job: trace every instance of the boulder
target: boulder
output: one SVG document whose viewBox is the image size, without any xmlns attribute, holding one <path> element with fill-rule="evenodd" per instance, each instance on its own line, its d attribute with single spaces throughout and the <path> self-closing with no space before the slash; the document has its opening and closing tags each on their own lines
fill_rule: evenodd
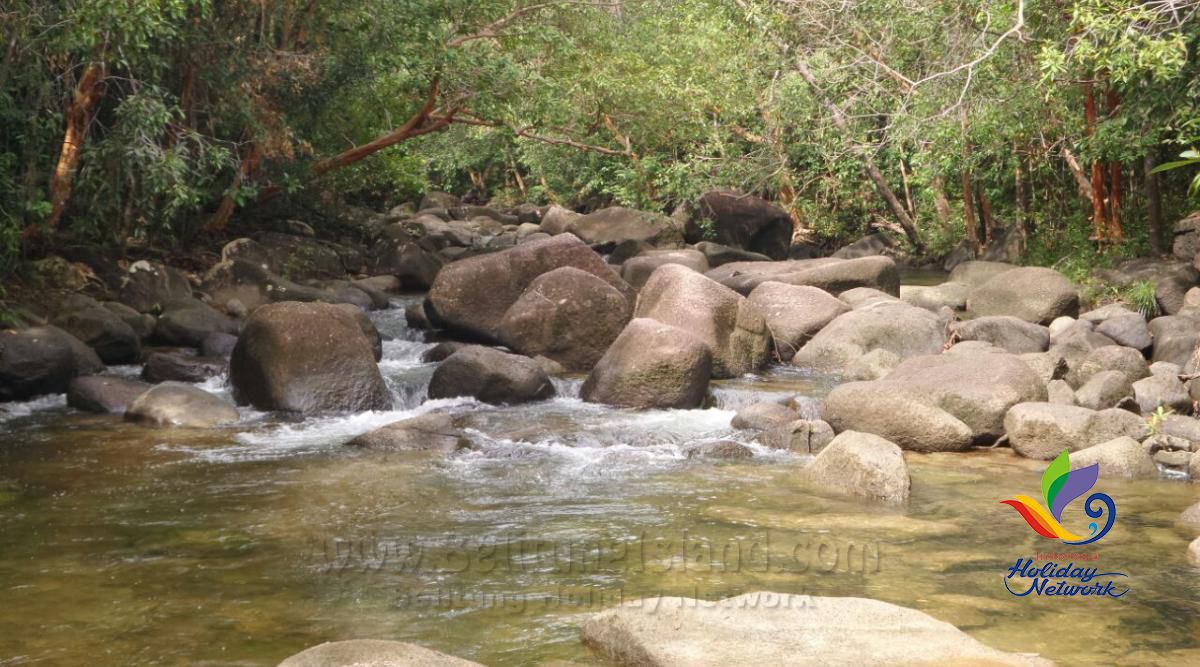
<svg viewBox="0 0 1200 667">
<path fill-rule="evenodd" d="M 1081 407 L 1057 404 L 1032 402 L 1015 405 L 1005 416 L 1004 425 L 1012 449 L 1023 456 L 1036 459 L 1051 460 L 1066 447 L 1073 452 L 1103 442 L 1124 436 L 1139 438 L 1146 434 L 1146 424 L 1141 417 L 1128 411 L 1114 408 L 1096 411 Z"/>
<path fill-rule="evenodd" d="M 461 207 L 461 200 L 456 196 L 452 194 L 438 191 L 431 191 L 424 194 L 417 207 L 418 211 L 422 211 L 432 209 L 439 209 L 452 210 Z"/>
<path fill-rule="evenodd" d="M 912 305 L 936 312 L 946 306 L 957 311 L 965 309 L 970 287 L 963 283 L 946 282 L 935 286 L 919 286 L 901 285 L 900 290 L 900 296 L 901 300 Z"/>
<path fill-rule="evenodd" d="M 636 294 L 594 251 L 571 234 L 561 234 L 545 240 L 522 244 L 510 249 L 461 260 L 449 265 L 439 273 L 427 297 L 426 310 L 434 324 L 465 337 L 499 343 L 499 326 L 508 310 L 538 276 L 561 267 L 570 266 L 595 275 L 615 288 L 632 304 Z"/>
<path fill-rule="evenodd" d="M 157 319 L 153 315 L 140 313 L 127 305 L 113 301 L 100 303 L 103 307 L 114 314 L 132 329 L 140 341 L 146 339 L 152 332 Z"/>
<path fill-rule="evenodd" d="M 222 359 L 200 357 L 180 352 L 155 352 L 148 357 L 142 372 L 142 377 L 149 382 L 177 381 L 191 383 L 198 383 L 227 372 L 229 361 Z"/>
<path fill-rule="evenodd" d="M 360 330 L 367 340 L 372 350 L 373 356 L 376 362 L 382 360 L 382 347 L 383 339 L 374 322 L 364 311 L 349 304 L 332 304 L 336 307 L 341 309 L 352 317 L 358 325 Z"/>
<path fill-rule="evenodd" d="M 698 408 L 705 400 L 712 371 L 712 353 L 707 345 L 683 330 L 647 318 L 639 318 L 630 321 L 591 372 L 581 389 L 580 394 L 584 401 L 637 408 Z"/>
<path fill-rule="evenodd" d="M 1046 387 L 1039 377 L 1018 357 L 1002 352 L 973 353 L 920 356 L 905 360 L 892 372 L 880 380 L 842 384 L 832 390 L 822 406 L 822 417 L 838 432 L 849 430 L 873 433 L 913 451 L 962 451 L 974 445 L 994 441 L 1005 433 L 1004 417 L 1015 404 L 1047 400 Z"/>
<path fill-rule="evenodd" d="M 665 264 L 677 264 L 688 268 L 702 275 L 710 269 L 706 258 L 700 251 L 691 249 L 678 249 L 676 250 L 650 250 L 629 259 L 622 264 L 621 272 L 622 278 L 634 288 L 641 288 L 646 282 L 655 269 Z"/>
<path fill-rule="evenodd" d="M 1148 324 L 1153 340 L 1151 361 L 1163 361 L 1174 363 L 1183 368 L 1187 367 L 1200 343 L 1200 319 L 1189 316 L 1165 316 L 1152 319 Z"/>
<path fill-rule="evenodd" d="M 797 419 L 793 421 L 772 426 L 765 430 L 759 438 L 763 445 L 776 449 L 786 450 L 801 454 L 816 454 L 826 447 L 835 437 L 833 429 L 827 422 L 820 420 Z"/>
<path fill-rule="evenodd" d="M 750 293 L 748 299 L 763 315 L 779 361 L 788 362 L 804 344 L 835 318 L 850 311 L 850 307 L 840 300 L 821 289 L 809 286 L 799 286 L 769 281 L 761 284 Z"/>
<path fill-rule="evenodd" d="M 1155 306 L 1167 314 L 1176 314 L 1183 308 L 1186 301 L 1186 293 L 1200 281 L 1200 273 L 1192 264 L 1192 258 L 1182 261 L 1174 261 L 1157 257 L 1145 257 L 1126 260 L 1113 269 L 1102 269 L 1095 272 L 1095 276 L 1105 284 L 1118 288 L 1127 288 L 1139 283 L 1151 283 L 1154 289 Z M 1145 313 L 1149 316 L 1157 313 Z"/>
<path fill-rule="evenodd" d="M 494 404 L 513 404 L 546 399 L 554 396 L 556 392 L 544 370 L 533 359 L 481 346 L 468 346 L 456 351 L 439 364 L 430 381 L 428 394 L 431 399 L 470 396 L 482 402 Z"/>
<path fill-rule="evenodd" d="M 159 426 L 203 428 L 238 422 L 239 414 L 236 408 L 220 398 L 191 385 L 175 382 L 165 382 L 154 386 L 138 396 L 125 412 L 125 420 Z"/>
<path fill-rule="evenodd" d="M 978 287 L 1000 274 L 1018 268 L 1010 263 L 976 260 L 959 263 L 954 267 L 949 276 L 949 281 L 965 284 L 972 288 Z"/>
<path fill-rule="evenodd" d="M 706 277 L 682 266 L 669 264 L 658 268 L 643 288 L 637 300 L 635 317 L 652 319 L 683 330 L 708 346 L 712 354 L 714 377 L 734 377 L 755 370 L 767 362 L 769 342 L 766 322 L 761 311 L 744 297 Z"/>
<path fill-rule="evenodd" d="M 747 459 L 753 457 L 753 450 L 738 442 L 726 440 L 698 443 L 686 446 L 683 451 L 684 455 L 689 459 L 697 458 L 706 459 Z"/>
<path fill-rule="evenodd" d="M 736 429 L 765 430 L 774 426 L 794 421 L 799 418 L 800 414 L 788 406 L 775 402 L 765 401 L 752 404 L 738 410 L 731 422 L 731 426 Z"/>
<path fill-rule="evenodd" d="M 1182 374 L 1182 368 L 1175 364 L 1168 362 L 1155 362 L 1149 365 L 1150 375 L 1161 376 L 1176 377 Z"/>
<path fill-rule="evenodd" d="M 859 287 L 870 287 L 895 296 L 899 295 L 899 273 L 893 260 L 887 257 L 865 257 L 845 260 L 830 258 L 773 262 L 736 262 L 723 265 L 708 272 L 707 276 L 742 294 L 748 294 L 760 284 L 769 280 L 788 284 L 815 286 L 835 295 Z"/>
<path fill-rule="evenodd" d="M 887 236 L 881 233 L 874 233 L 865 236 L 854 242 L 838 249 L 831 256 L 836 258 L 847 259 L 884 255 L 892 250 L 893 244 Z"/>
<path fill-rule="evenodd" d="M 371 344 L 355 317 L 342 308 L 332 304 L 285 302 L 261 306 L 247 320 L 230 359 L 230 379 L 237 401 L 261 409 L 306 413 L 329 411 L 358 411 L 391 409 L 392 399 L 377 366 Z"/>
<path fill-rule="evenodd" d="M 233 335 L 239 331 L 235 321 L 194 298 L 173 300 L 163 305 L 163 312 L 158 318 L 155 329 L 155 337 L 168 344 L 195 347 L 199 347 L 202 342 L 210 333 L 217 332 Z"/>
<path fill-rule="evenodd" d="M 72 378 L 98 372 L 104 367 L 94 352 L 80 341 L 54 325 L 16 330 L 0 330 L 0 401 L 22 400 L 43 394 L 65 392 Z"/>
<path fill-rule="evenodd" d="M 164 266 L 160 263 L 141 260 L 131 264 L 127 272 L 121 279 L 119 290 L 119 301 L 139 312 L 156 314 L 162 311 L 164 305 L 176 299 L 192 298 L 192 288 L 185 275 L 176 269 Z"/>
<path fill-rule="evenodd" d="M 567 230 L 589 245 L 609 249 L 626 242 L 642 242 L 658 248 L 681 247 L 684 243 L 684 236 L 680 225 L 669 217 L 659 214 L 621 207 L 608 207 L 571 220 Z"/>
<path fill-rule="evenodd" d="M 709 241 L 703 241 L 695 244 L 694 248 L 703 253 L 709 266 L 715 268 L 729 263 L 742 262 L 771 261 L 772 258 L 766 255 Z"/>
<path fill-rule="evenodd" d="M 1154 412 L 1160 406 L 1176 412 L 1186 412 L 1190 410 L 1192 401 L 1186 386 L 1175 375 L 1152 375 L 1132 383 L 1132 391 L 1141 411 L 1146 414 Z"/>
<path fill-rule="evenodd" d="M 205 336 L 202 340 L 199 347 L 201 356 L 216 359 L 222 359 L 227 361 L 230 357 L 237 341 L 237 336 L 231 334 L 218 331 L 214 331 Z"/>
<path fill-rule="evenodd" d="M 880 379 L 892 372 L 903 361 L 899 356 L 888 350 L 880 348 L 871 350 L 849 362 L 841 373 L 844 381 L 863 381 Z"/>
<path fill-rule="evenodd" d="M 1191 451 L 1200 451 L 1200 419 L 1176 414 L 1167 417 L 1159 423 L 1158 430 L 1160 434 L 1180 438 L 1189 442 Z"/>
<path fill-rule="evenodd" d="M 498 326 L 498 338 L 510 349 L 526 356 L 544 356 L 573 371 L 589 371 L 620 333 L 629 319 L 630 305 L 623 294 L 607 282 L 586 271 L 568 266 L 552 270 L 537 277 L 507 311 Z"/>
<path fill-rule="evenodd" d="M 144 382 L 122 378 L 93 375 L 75 378 L 70 381 L 67 390 L 67 404 L 77 409 L 89 412 L 112 414 L 123 414 L 138 397 L 153 386 Z"/>
<path fill-rule="evenodd" d="M 659 597 L 630 601 L 592 616 L 583 624 L 582 641 L 612 664 L 663 667 L 722 667 L 730 665 L 788 665 L 807 664 L 838 665 L 1051 665 L 1050 661 L 991 649 L 958 629 L 923 612 L 875 600 L 849 597 L 817 597 L 765 592 L 754 592 L 717 601 L 674 597 Z"/>
<path fill-rule="evenodd" d="M 818 453 L 815 458 L 804 470 L 804 477 L 819 488 L 841 495 L 848 495 L 888 504 L 900 503 L 908 499 L 911 482 L 901 449 L 894 443 L 873 434 L 853 431 L 843 431 Z"/>
<path fill-rule="evenodd" d="M 1143 445 L 1132 437 L 1123 436 L 1074 452 L 1070 458 L 1071 470 L 1099 464 L 1099 473 L 1102 478 L 1138 479 L 1159 477 L 1158 469 L 1151 455 Z"/>
<path fill-rule="evenodd" d="M 424 351 L 421 356 L 422 363 L 435 363 L 440 362 L 447 358 L 459 350 L 470 346 L 469 344 L 455 341 L 443 341 Z"/>
<path fill-rule="evenodd" d="M 1189 543 L 1187 553 L 1187 561 L 1191 566 L 1200 568 L 1200 537 L 1198 537 Z M 1193 461 L 1197 460 L 1194 456 Z"/>
<path fill-rule="evenodd" d="M 94 350 L 104 364 L 122 364 L 135 363 L 141 359 L 141 346 L 139 334 L 126 322 L 113 311 L 94 302 L 84 308 L 72 309 L 61 313 L 53 319 L 53 324 L 74 336 Z"/>
<path fill-rule="evenodd" d="M 1048 402 L 1056 404 L 1069 405 L 1077 405 L 1076 396 L 1074 390 L 1065 380 L 1059 379 L 1054 379 L 1047 383 Z"/>
<path fill-rule="evenodd" d="M 539 225 L 542 232 L 552 236 L 568 232 L 572 223 L 582 215 L 575 212 L 556 205 L 551 205 L 543 215 Z"/>
<path fill-rule="evenodd" d="M 763 254 L 773 259 L 783 259 L 787 256 L 793 233 L 793 222 L 785 210 L 759 197 L 732 191 L 711 191 L 701 195 L 694 204 L 687 206 L 681 214 L 686 216 L 685 235 L 688 242 L 693 243 L 708 241 Z"/>
<path fill-rule="evenodd" d="M 796 353 L 792 360 L 792 365 L 833 372 L 842 371 L 853 361 L 873 350 L 884 349 L 902 360 L 912 356 L 937 354 L 942 351 L 945 340 L 946 325 L 935 313 L 898 302 L 882 302 L 874 305 L 853 310 L 838 316 L 823 328 Z"/>
<path fill-rule="evenodd" d="M 347 443 L 351 446 L 371 451 L 392 452 L 436 452 L 442 454 L 450 454 L 469 447 L 471 443 L 466 433 L 458 426 L 454 417 L 448 414 L 434 412 L 406 419 L 386 425 L 356 437 Z"/>
<path fill-rule="evenodd" d="M 1095 410 L 1099 410 L 1117 406 L 1123 399 L 1134 395 L 1134 391 L 1129 380 L 1124 373 L 1117 371 L 1101 371 L 1094 374 L 1075 392 L 1076 402 L 1079 406 Z"/>
<path fill-rule="evenodd" d="M 482 667 L 479 663 L 469 661 L 412 644 L 389 640 L 356 639 L 323 643 L 284 659 L 277 667 Z"/>
<path fill-rule="evenodd" d="M 1067 379 L 1077 386 L 1081 386 L 1089 381 L 1095 374 L 1105 371 L 1117 371 L 1124 375 L 1129 384 L 1150 375 L 1148 364 L 1144 358 L 1137 350 L 1116 345 L 1108 345 L 1093 349 L 1086 355 L 1081 363 L 1075 367 Z"/>
<path fill-rule="evenodd" d="M 1048 328 L 1012 316 L 984 316 L 961 322 L 953 323 L 951 327 L 952 334 L 965 341 L 983 341 L 1015 354 L 1045 352 L 1050 346 L 1050 333 Z"/>
<path fill-rule="evenodd" d="M 1076 286 L 1063 275 L 1054 270 L 1040 267 L 1021 267 L 1002 272 L 975 288 L 968 298 L 968 308 L 975 316 L 1008 315 L 1034 323 L 1047 324 L 1061 316 L 1076 316 L 1079 311 L 1079 295 Z"/>
<path fill-rule="evenodd" d="M 897 297 L 882 291 L 873 288 L 865 287 L 859 287 L 847 290 L 838 294 L 838 298 L 848 305 L 853 309 L 866 308 L 878 303 L 895 303 L 901 301 Z"/>
<path fill-rule="evenodd" d="M 1141 315 L 1133 313 L 1108 318 L 1096 326 L 1096 332 L 1106 336 L 1119 345 L 1142 351 L 1151 350 L 1153 339 L 1145 319 Z"/>
</svg>

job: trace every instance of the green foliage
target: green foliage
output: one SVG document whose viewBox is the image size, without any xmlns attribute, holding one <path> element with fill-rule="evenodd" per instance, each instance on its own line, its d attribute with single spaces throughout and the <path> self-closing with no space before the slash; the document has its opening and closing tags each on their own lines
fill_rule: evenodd
<svg viewBox="0 0 1200 667">
<path fill-rule="evenodd" d="M 1148 320 L 1158 316 L 1160 312 L 1154 283 L 1147 281 L 1139 281 L 1128 286 L 1121 291 L 1122 298 L 1133 306 L 1135 310 Z"/>
<path fill-rule="evenodd" d="M 1149 436 L 1157 436 L 1161 434 L 1161 427 L 1170 416 L 1174 414 L 1173 409 L 1160 405 L 1147 417 L 1147 432 Z"/>
<path fill-rule="evenodd" d="M 1160 165 L 1153 170 L 1153 173 L 1159 173 L 1172 170 L 1195 166 L 1200 166 L 1200 152 L 1194 149 L 1190 149 L 1180 154 L 1180 160 L 1167 163 Z M 1189 194 L 1193 197 L 1200 197 L 1200 171 L 1198 171 L 1191 183 L 1189 190 Z"/>
</svg>

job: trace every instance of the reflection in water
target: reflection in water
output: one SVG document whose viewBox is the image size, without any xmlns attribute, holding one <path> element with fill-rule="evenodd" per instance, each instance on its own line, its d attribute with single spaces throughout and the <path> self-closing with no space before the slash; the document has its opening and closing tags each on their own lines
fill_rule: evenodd
<svg viewBox="0 0 1200 667">
<path fill-rule="evenodd" d="M 1177 513 L 1197 499 L 1187 483 L 1102 481 L 1097 485 L 1116 499 L 1122 516 L 1097 549 L 1102 563 L 1131 574 L 1131 594 L 1122 600 L 1012 598 L 999 581 L 1014 559 L 1050 547 L 998 500 L 1036 491 L 1042 465 L 1001 450 L 967 454 L 909 455 L 913 499 L 902 509 L 882 509 L 814 494 L 798 476 L 802 458 L 766 449 L 728 424 L 738 405 L 801 394 L 811 410 L 832 382 L 788 368 L 717 383 L 712 409 L 636 412 L 586 404 L 577 399 L 578 377 L 559 382 L 560 397 L 528 406 L 492 407 L 461 399 L 421 403 L 432 365 L 419 362 L 425 344 L 395 309 L 374 316 L 388 340 L 381 366 L 397 398 L 394 411 L 298 420 L 253 413 L 231 428 L 192 432 L 147 429 L 65 410 L 60 397 L 22 405 L 0 428 L 0 663 L 111 664 L 208 661 L 214 664 L 270 664 L 306 646 L 337 638 L 374 637 L 409 640 L 489 664 L 526 664 L 559 659 L 592 663 L 577 637 L 586 613 L 635 597 L 658 594 L 716 597 L 756 590 L 871 597 L 922 609 L 1003 650 L 1039 652 L 1063 663 L 1185 661 L 1198 633 L 1197 572 L 1183 561 L 1190 535 L 1175 524 Z M 434 408 L 461 414 L 476 447 L 446 459 L 349 451 L 342 443 L 359 433 Z M 750 445 L 756 456 L 731 464 L 686 459 L 686 444 L 729 438 Z M 1075 527 L 1087 520 L 1075 506 L 1063 518 Z"/>
</svg>

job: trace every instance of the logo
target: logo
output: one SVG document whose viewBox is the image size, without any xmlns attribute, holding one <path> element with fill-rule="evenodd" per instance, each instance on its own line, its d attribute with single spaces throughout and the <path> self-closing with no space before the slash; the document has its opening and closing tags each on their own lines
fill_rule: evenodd
<svg viewBox="0 0 1200 667">
<path fill-rule="evenodd" d="M 1042 492 L 1045 503 L 1044 507 L 1034 499 L 1024 495 L 1018 495 L 1013 499 L 1001 501 L 1017 510 L 1033 530 L 1043 537 L 1060 540 L 1069 545 L 1086 545 L 1101 539 L 1109 532 L 1115 523 L 1116 513 L 1115 502 L 1106 494 L 1097 492 L 1090 495 L 1083 506 L 1088 517 L 1097 519 L 1104 515 L 1107 508 L 1107 521 L 1101 530 L 1096 522 L 1089 523 L 1089 534 L 1086 538 L 1068 530 L 1061 523 L 1064 509 L 1073 501 L 1089 491 L 1095 484 L 1098 478 L 1098 463 L 1072 471 L 1070 467 L 1069 452 L 1065 449 L 1049 466 L 1042 477 Z"/>
</svg>

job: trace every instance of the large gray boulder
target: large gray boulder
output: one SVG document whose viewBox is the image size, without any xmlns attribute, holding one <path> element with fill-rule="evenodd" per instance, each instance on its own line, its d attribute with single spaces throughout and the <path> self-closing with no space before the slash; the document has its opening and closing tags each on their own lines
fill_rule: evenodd
<svg viewBox="0 0 1200 667">
<path fill-rule="evenodd" d="M 824 327 L 837 317 L 852 310 L 848 305 L 821 289 L 809 286 L 799 286 L 769 281 L 761 284 L 753 290 L 747 299 L 763 313 L 778 359 L 784 362 L 790 361 L 798 350 Z"/>
<path fill-rule="evenodd" d="M 166 382 L 154 386 L 138 396 L 125 412 L 125 420 L 155 426 L 204 428 L 237 422 L 240 417 L 237 409 L 219 397 L 191 385 L 177 382 Z"/>
<path fill-rule="evenodd" d="M 227 372 L 229 360 L 190 355 L 183 352 L 153 352 L 147 359 L 142 371 L 142 378 L 151 382 L 175 381 L 193 383 L 198 383 Z"/>
<path fill-rule="evenodd" d="M 975 316 L 1008 315 L 1039 324 L 1048 324 L 1056 318 L 1062 316 L 1077 316 L 1079 311 L 1079 296 L 1077 287 L 1063 275 L 1051 269 L 1040 267 L 1021 267 L 1001 272 L 973 290 L 968 299 L 968 308 Z"/>
<path fill-rule="evenodd" d="M 93 351 L 75 337 L 53 325 L 16 330 L 0 330 L 0 401 L 21 400 L 43 394 L 65 392 L 71 379 L 77 376 L 98 373 L 104 366 Z"/>
<path fill-rule="evenodd" d="M 1000 274 L 1018 268 L 1012 264 L 1001 262 L 978 260 L 973 260 L 960 263 L 954 267 L 948 278 L 950 282 L 965 284 L 972 288 L 978 287 Z"/>
<path fill-rule="evenodd" d="M 457 261 L 445 267 L 438 275 L 427 297 L 426 310 L 434 324 L 446 329 L 452 333 L 489 342 L 500 343 L 500 325 L 506 313 L 538 276 L 561 267 L 570 266 L 592 274 L 614 287 L 632 304 L 636 293 L 589 247 L 571 234 L 561 234 L 544 240 L 525 243 L 509 249 Z"/>
<path fill-rule="evenodd" d="M 537 362 L 527 357 L 481 346 L 467 346 L 456 351 L 440 363 L 430 380 L 428 395 L 432 399 L 469 396 L 486 403 L 497 404 L 514 404 L 551 398 L 556 392 L 548 376 Z"/>
<path fill-rule="evenodd" d="M 585 401 L 637 408 L 698 408 L 705 400 L 712 371 L 712 355 L 710 347 L 685 331 L 650 319 L 641 318 L 631 320 L 594 368 L 581 388 L 581 396 Z"/>
<path fill-rule="evenodd" d="M 731 422 L 732 427 L 738 429 L 764 430 L 777 425 L 794 421 L 800 418 L 799 413 L 788 406 L 778 402 L 764 401 L 749 405 L 738 410 Z"/>
<path fill-rule="evenodd" d="M 901 449 L 898 445 L 876 435 L 853 431 L 843 431 L 818 453 L 815 458 L 803 471 L 804 477 L 817 487 L 841 495 L 849 495 L 887 504 L 901 503 L 908 499 L 911 482 Z"/>
<path fill-rule="evenodd" d="M 191 298 L 192 288 L 185 275 L 176 269 L 155 262 L 141 260 L 131 264 L 127 272 L 121 279 L 119 290 L 119 301 L 139 312 L 156 314 L 162 311 L 164 305 L 173 300 Z"/>
<path fill-rule="evenodd" d="M 769 342 L 766 320 L 758 307 L 744 297 L 706 277 L 682 266 L 669 264 L 658 268 L 642 289 L 637 301 L 635 317 L 652 319 L 683 330 L 708 346 L 712 354 L 714 377 L 733 377 L 755 370 L 768 360 Z"/>
<path fill-rule="evenodd" d="M 156 324 L 154 333 L 156 338 L 168 344 L 194 347 L 198 347 L 209 334 L 216 332 L 233 335 L 239 331 L 235 321 L 204 303 L 193 298 L 173 300 L 165 304 Z"/>
<path fill-rule="evenodd" d="M 662 248 L 684 246 L 684 237 L 682 227 L 679 223 L 664 215 L 621 207 L 609 207 L 574 219 L 569 222 L 567 230 L 589 245 L 610 248 L 622 243 L 639 242 Z"/>
<path fill-rule="evenodd" d="M 1140 438 L 1146 435 L 1146 423 L 1140 416 L 1124 410 L 1113 408 L 1097 411 L 1082 407 L 1044 402 L 1032 402 L 1014 405 L 1004 417 L 1004 428 L 1009 437 L 1009 444 L 1013 450 L 1025 457 L 1046 460 L 1054 459 L 1064 448 L 1076 451 L 1123 436 Z"/>
<path fill-rule="evenodd" d="M 1200 344 L 1200 317 L 1178 315 L 1159 317 L 1152 320 L 1148 324 L 1153 340 L 1151 361 L 1157 362 L 1162 361 L 1173 363 L 1185 368 L 1192 361 L 1194 352 Z"/>
<path fill-rule="evenodd" d="M 900 296 L 901 300 L 912 305 L 936 312 L 945 306 L 957 311 L 965 309 L 970 287 L 962 283 L 947 282 L 933 286 L 924 286 L 904 285 L 900 286 Z"/>
<path fill-rule="evenodd" d="M 793 233 L 793 223 L 787 212 L 774 204 L 756 196 L 732 191 L 710 191 L 699 197 L 696 201 L 677 214 L 686 216 L 685 234 L 688 242 L 698 243 L 706 240 L 733 247 L 764 254 L 773 259 L 783 259 L 787 256 Z"/>
<path fill-rule="evenodd" d="M 717 601 L 664 597 L 630 601 L 592 616 L 583 624 L 582 641 L 612 664 L 663 667 L 725 667 L 731 665 L 1047 665 L 1051 662 L 1030 656 L 1002 652 L 988 647 L 958 629 L 923 612 L 870 599 L 846 597 L 817 597 L 765 592 L 754 592 Z"/>
<path fill-rule="evenodd" d="M 53 318 L 53 324 L 74 336 L 93 349 L 101 360 L 106 364 L 122 364 L 135 363 L 141 359 L 141 344 L 139 334 L 125 321 L 112 310 L 95 302 L 80 304 L 84 307 L 68 309 Z"/>
<path fill-rule="evenodd" d="M 470 661 L 412 644 L 387 640 L 356 639 L 323 643 L 284 659 L 277 667 L 483 667 L 478 663 Z"/>
<path fill-rule="evenodd" d="M 1161 406 L 1178 413 L 1186 412 L 1190 409 L 1192 401 L 1187 388 L 1176 375 L 1159 375 L 1155 374 L 1132 383 L 1133 395 L 1143 413 L 1151 413 Z"/>
<path fill-rule="evenodd" d="M 898 302 L 881 302 L 840 315 L 823 328 L 796 353 L 792 360 L 793 365 L 834 372 L 843 371 L 848 365 L 869 352 L 879 349 L 892 353 L 902 360 L 912 356 L 937 354 L 942 351 L 946 337 L 946 323 L 930 311 Z"/>
<path fill-rule="evenodd" d="M 1030 401 L 1046 401 L 1047 391 L 1040 377 L 1018 357 L 1002 352 L 994 351 L 912 357 L 904 361 L 892 372 L 880 380 L 842 384 L 831 391 L 822 407 L 822 418 L 840 432 L 849 430 L 873 433 L 913 451 L 962 451 L 976 444 L 994 441 L 1004 434 L 1004 418 L 1013 405 Z"/>
<path fill-rule="evenodd" d="M 873 288 L 898 297 L 900 285 L 899 273 L 894 261 L 890 257 L 873 256 L 854 259 L 825 258 L 774 262 L 736 262 L 723 265 L 708 272 L 707 276 L 742 294 L 748 294 L 760 284 L 769 280 L 788 284 L 814 286 L 834 294 L 861 287 Z"/>
<path fill-rule="evenodd" d="M 772 258 L 766 255 L 709 241 L 703 241 L 695 244 L 694 248 L 704 254 L 706 260 L 712 269 L 729 263 L 742 262 L 771 261 Z"/>
<path fill-rule="evenodd" d="M 506 312 L 498 327 L 499 338 L 508 348 L 527 356 L 544 356 L 573 371 L 589 371 L 620 333 L 629 319 L 630 305 L 624 295 L 610 284 L 590 273 L 573 267 L 562 267 L 538 276 Z"/>
<path fill-rule="evenodd" d="M 93 375 L 73 378 L 67 389 L 67 404 L 72 407 L 89 412 L 112 414 L 123 414 L 134 401 L 153 386 L 147 383 L 123 378 Z"/>
<path fill-rule="evenodd" d="M 1070 458 L 1071 470 L 1095 465 L 1099 465 L 1099 473 L 1102 478 L 1136 479 L 1155 478 L 1159 475 L 1157 466 L 1147 448 L 1132 437 L 1122 436 L 1075 452 Z"/>
<path fill-rule="evenodd" d="M 1012 316 L 986 316 L 951 324 L 951 331 L 961 341 L 983 341 L 1015 354 L 1045 352 L 1050 344 L 1050 334 L 1048 328 Z"/>
<path fill-rule="evenodd" d="M 1124 375 L 1127 381 L 1131 383 L 1149 376 L 1149 367 L 1145 359 L 1137 350 L 1116 345 L 1107 345 L 1092 349 L 1072 371 L 1067 380 L 1078 386 L 1082 386 L 1098 373 L 1106 371 L 1117 371 Z"/>
<path fill-rule="evenodd" d="M 390 409 L 393 401 L 377 366 L 371 344 L 355 317 L 334 304 L 283 302 L 260 307 L 249 317 L 233 351 L 230 362 L 230 380 L 238 403 L 253 405 L 256 409 L 308 413 L 331 411 L 358 411 Z"/>
<path fill-rule="evenodd" d="M 1094 410 L 1098 410 L 1114 407 L 1125 398 L 1135 396 L 1130 380 L 1121 371 L 1101 371 L 1091 375 L 1089 379 L 1075 392 L 1076 402 L 1079 406 Z"/>
<path fill-rule="evenodd" d="M 1104 320 L 1096 326 L 1097 333 L 1107 336 L 1119 345 L 1142 351 L 1150 350 L 1154 341 L 1146 321 L 1140 314 L 1132 313 L 1115 316 Z"/>
<path fill-rule="evenodd" d="M 434 412 L 398 421 L 373 430 L 352 439 L 346 444 L 365 450 L 380 452 L 434 452 L 442 454 L 450 454 L 470 446 L 470 440 L 466 433 L 460 428 L 454 416 L 444 413 Z"/>
<path fill-rule="evenodd" d="M 704 254 L 697 250 L 691 249 L 670 249 L 666 250 L 652 250 L 646 251 L 625 261 L 621 268 L 622 278 L 632 286 L 636 288 L 641 288 L 659 266 L 666 264 L 678 264 L 702 274 L 709 270 L 709 264 Z"/>
</svg>

